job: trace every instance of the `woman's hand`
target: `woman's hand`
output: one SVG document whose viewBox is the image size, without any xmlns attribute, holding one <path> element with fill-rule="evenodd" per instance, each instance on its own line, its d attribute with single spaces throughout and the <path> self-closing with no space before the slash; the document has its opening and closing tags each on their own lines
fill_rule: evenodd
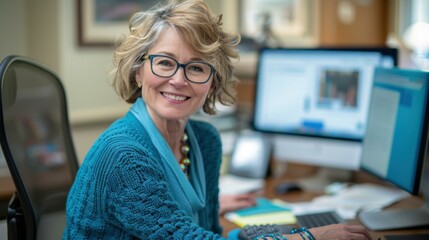
<svg viewBox="0 0 429 240">
<path fill-rule="evenodd" d="M 233 211 L 244 208 L 251 207 L 256 205 L 256 199 L 255 195 L 251 194 L 232 194 L 228 195 L 223 195 L 219 197 L 220 205 L 219 213 L 222 215 L 227 212 Z"/>
<path fill-rule="evenodd" d="M 312 228 L 308 230 L 312 233 L 316 240 L 351 240 L 349 239 L 358 240 L 367 240 L 371 239 L 369 233 L 363 226 L 359 225 L 336 224 L 331 225 L 327 225 L 322 227 Z"/>
</svg>

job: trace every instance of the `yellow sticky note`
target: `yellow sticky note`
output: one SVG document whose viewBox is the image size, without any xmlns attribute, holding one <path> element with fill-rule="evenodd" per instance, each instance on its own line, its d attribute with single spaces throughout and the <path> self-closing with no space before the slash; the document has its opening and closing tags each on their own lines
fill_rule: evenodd
<svg viewBox="0 0 429 240">
<path fill-rule="evenodd" d="M 241 216 L 237 214 L 233 213 L 229 213 L 225 215 L 226 218 L 240 227 L 244 227 L 246 225 L 252 225 L 275 224 L 295 224 L 297 220 L 296 219 L 294 214 L 290 211 L 279 211 L 275 212 L 262 214 L 251 215 L 245 216 Z"/>
</svg>

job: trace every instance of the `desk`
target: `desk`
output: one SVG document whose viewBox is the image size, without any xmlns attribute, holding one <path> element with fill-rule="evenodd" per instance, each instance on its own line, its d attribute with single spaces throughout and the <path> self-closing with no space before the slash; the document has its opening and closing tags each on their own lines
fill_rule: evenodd
<svg viewBox="0 0 429 240">
<path fill-rule="evenodd" d="M 7 207 L 10 200 L 12 196 L 15 191 L 15 187 L 12 178 L 9 176 L 2 176 L 4 175 L 0 176 L 0 221 L 6 218 L 7 216 Z M 0 235 L 0 239 L 2 239 L 1 237 Z"/>
<path fill-rule="evenodd" d="M 274 190 L 276 185 L 286 179 L 275 178 L 271 178 L 266 180 L 266 184 L 262 196 L 268 198 L 278 198 L 288 202 L 298 202 L 311 200 L 313 198 L 322 194 L 323 193 L 311 192 L 299 192 L 289 193 L 285 195 L 280 196 L 276 194 Z M 394 230 L 388 231 L 376 231 L 370 232 L 373 239 L 384 238 L 382 237 L 386 235 L 407 234 L 415 234 L 424 233 L 429 234 L 429 227 L 421 230 L 421 228 L 417 229 Z M 407 199 L 401 201 L 389 207 L 390 208 L 410 208 L 422 205 L 424 200 L 414 196 Z M 238 228 L 238 226 L 222 217 L 221 216 L 220 223 L 223 228 L 223 236 L 227 238 L 227 233 L 232 230 Z M 360 222 L 357 220 L 353 220 L 349 222 L 353 224 L 357 224 Z"/>
<path fill-rule="evenodd" d="M 0 179 L 0 201 L 5 201 L 5 200 L 9 201 L 9 200 L 15 191 L 15 187 L 12 179 L 11 176 L 1 176 Z"/>
</svg>

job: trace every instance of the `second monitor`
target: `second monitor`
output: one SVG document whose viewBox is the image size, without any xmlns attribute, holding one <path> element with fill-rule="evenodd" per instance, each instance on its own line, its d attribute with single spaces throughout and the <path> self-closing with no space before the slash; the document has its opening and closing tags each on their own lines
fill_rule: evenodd
<svg viewBox="0 0 429 240">
<path fill-rule="evenodd" d="M 388 67 L 393 67 L 397 65 L 397 50 L 389 48 L 333 48 L 275 49 L 265 48 L 260 50 L 256 83 L 255 97 L 252 126 L 255 130 L 274 134 L 274 157 L 279 160 L 286 160 L 320 166 L 352 170 L 358 169 L 361 155 L 361 145 L 365 132 L 368 107 L 374 69 L 379 66 Z"/>
<path fill-rule="evenodd" d="M 426 202 L 422 207 L 398 209 L 379 211 L 361 211 L 358 219 L 370 230 L 381 230 L 429 226 L 429 178 L 429 169 L 424 168 L 425 161 L 428 161 L 427 154 L 429 122 L 429 72 L 404 69 L 389 69 L 377 68 L 375 72 L 373 88 L 370 103 L 366 134 L 363 144 L 363 155 L 361 165 L 363 170 L 410 193 L 418 196 L 422 194 L 426 198 Z"/>
</svg>

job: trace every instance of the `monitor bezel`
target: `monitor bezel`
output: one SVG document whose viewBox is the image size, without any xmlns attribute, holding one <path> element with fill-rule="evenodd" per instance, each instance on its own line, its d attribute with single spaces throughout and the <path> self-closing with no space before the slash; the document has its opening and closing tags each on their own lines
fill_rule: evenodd
<svg viewBox="0 0 429 240">
<path fill-rule="evenodd" d="M 398 49 L 394 48 L 384 47 L 325 47 L 303 48 L 291 48 L 285 47 L 277 48 L 265 47 L 261 47 L 258 52 L 258 58 L 257 69 L 255 79 L 255 85 L 253 95 L 254 96 L 253 101 L 252 118 L 251 116 L 250 126 L 253 130 L 269 134 L 279 134 L 293 136 L 299 136 L 312 138 L 327 139 L 344 141 L 355 142 L 362 142 L 363 138 L 344 137 L 323 135 L 320 134 L 300 133 L 285 131 L 278 131 L 266 129 L 262 129 L 256 126 L 254 119 L 257 112 L 257 108 L 258 96 L 257 92 L 260 85 L 260 80 L 259 76 L 261 71 L 261 63 L 259 60 L 265 51 L 288 51 L 290 52 L 307 51 L 319 52 L 324 51 L 333 51 L 356 52 L 375 52 L 380 53 L 384 56 L 389 56 L 393 58 L 393 67 L 396 67 L 398 64 Z"/>
</svg>

